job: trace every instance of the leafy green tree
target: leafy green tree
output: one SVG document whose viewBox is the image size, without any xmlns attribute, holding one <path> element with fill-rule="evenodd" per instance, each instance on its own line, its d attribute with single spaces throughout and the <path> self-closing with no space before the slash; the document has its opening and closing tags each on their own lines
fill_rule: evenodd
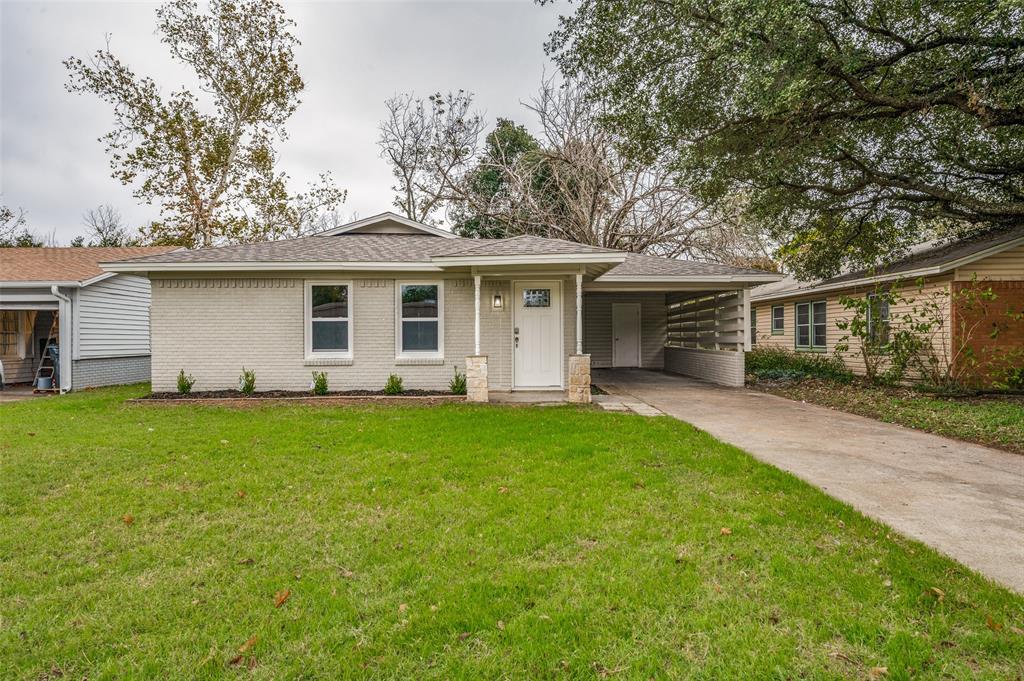
<svg viewBox="0 0 1024 681">
<path fill-rule="evenodd" d="M 583 81 L 589 95 L 606 106 L 606 121 L 621 134 L 633 154 L 642 157 L 671 151 L 681 181 L 709 202 L 741 190 L 748 196 L 748 217 L 761 223 L 783 246 L 782 254 L 799 275 L 832 275 L 847 265 L 869 265 L 898 254 L 937 227 L 962 233 L 1021 222 L 1024 212 L 1024 5 L 993 0 L 671 0 L 581 0 L 574 15 L 564 18 L 547 46 L 566 75 Z"/>
<path fill-rule="evenodd" d="M 515 200 L 514 182 L 510 175 L 513 169 L 518 168 L 527 173 L 533 172 L 540 145 L 525 127 L 507 119 L 499 118 L 495 127 L 486 137 L 482 154 L 474 166 L 466 175 L 462 184 L 462 199 L 451 209 L 453 230 L 458 235 L 469 238 L 504 238 L 519 233 L 517 227 L 509 221 L 508 203 Z"/>
<path fill-rule="evenodd" d="M 303 84 L 293 54 L 298 41 L 282 6 L 273 0 L 211 0 L 205 13 L 194 0 L 172 0 L 157 10 L 158 30 L 173 59 L 194 71 L 203 98 L 185 88 L 165 94 L 153 79 L 138 75 L 108 49 L 100 50 L 88 61 L 73 57 L 64 62 L 69 74 L 68 91 L 95 94 L 114 108 L 114 128 L 104 136 L 114 177 L 126 185 L 135 185 L 135 197 L 160 204 L 162 220 L 153 223 L 145 234 L 150 241 L 207 247 L 218 243 L 276 239 L 296 235 L 307 229 L 311 216 L 320 210 L 331 210 L 345 198 L 326 175 L 306 193 L 293 196 L 286 189 L 287 176 L 276 171 L 275 140 L 286 139 L 285 124 L 298 105 Z"/>
<path fill-rule="evenodd" d="M 25 211 L 21 209 L 15 210 L 4 204 L 0 204 L 0 248 L 21 247 L 43 247 L 46 243 L 26 227 L 27 219 Z"/>
</svg>

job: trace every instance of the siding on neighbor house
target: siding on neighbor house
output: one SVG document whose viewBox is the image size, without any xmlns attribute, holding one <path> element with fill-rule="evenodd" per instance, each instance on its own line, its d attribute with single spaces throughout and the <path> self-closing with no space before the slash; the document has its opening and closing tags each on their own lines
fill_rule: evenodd
<svg viewBox="0 0 1024 681">
<path fill-rule="evenodd" d="M 390 373 L 400 374 L 407 389 L 445 389 L 456 368 L 464 372 L 466 356 L 474 351 L 474 281 L 467 277 L 447 278 L 428 273 L 383 277 L 378 273 L 312 272 L 294 276 L 215 277 L 211 275 L 152 279 L 152 379 L 154 391 L 174 391 L 179 369 L 196 377 L 195 390 L 234 388 L 243 367 L 255 370 L 257 390 L 283 389 L 308 390 L 312 371 L 326 371 L 331 389 L 381 389 Z M 407 280 L 428 281 L 444 280 L 444 357 L 440 360 L 396 360 L 396 282 Z M 304 284 L 306 279 L 351 281 L 351 360 L 305 360 Z M 511 280 L 485 280 L 481 288 L 481 353 L 488 355 L 490 388 L 499 390 L 511 388 L 512 309 Z M 574 281 L 556 276 L 562 283 L 564 360 L 563 376 L 575 342 Z M 505 302 L 502 310 L 492 309 L 492 294 L 500 292 Z"/>
<path fill-rule="evenodd" d="M 956 269 L 954 280 L 959 281 L 969 281 L 976 275 L 978 280 L 999 281 L 1024 281 L 1024 244 L 993 255 L 976 262 Z"/>
<path fill-rule="evenodd" d="M 118 275 L 76 291 L 74 311 L 76 340 L 74 354 L 74 359 L 87 359 L 111 357 L 144 356 L 150 353 L 149 309 L 151 296 L 149 279 L 128 275 Z"/>
<path fill-rule="evenodd" d="M 665 351 L 667 320 L 666 313 L 666 298 L 664 293 L 585 293 L 584 298 L 584 352 L 591 355 L 592 368 L 607 368 L 612 366 L 612 306 L 616 303 L 639 303 L 641 307 L 641 364 L 642 368 L 661 369 L 665 367 Z"/>
<path fill-rule="evenodd" d="M 875 290 L 873 285 L 817 294 L 811 294 L 764 302 L 752 302 L 751 308 L 756 309 L 757 331 L 756 345 L 779 347 L 789 350 L 795 350 L 795 304 L 802 302 L 826 301 L 826 354 L 834 354 L 837 345 L 847 333 L 836 325 L 838 321 L 851 318 L 852 314 L 840 302 L 840 297 L 847 296 L 867 295 Z M 949 323 L 951 298 L 950 276 L 926 281 L 920 289 L 911 281 L 904 284 L 903 295 L 912 301 L 890 306 L 890 319 L 912 312 L 915 305 L 919 306 L 926 301 L 935 303 L 948 323 L 933 335 L 932 343 L 936 353 L 943 357 L 949 357 L 951 352 L 951 327 Z M 858 339 L 852 338 L 848 340 L 850 348 L 840 356 L 853 373 L 864 375 L 865 369 Z M 772 308 L 781 305 L 784 311 L 784 333 L 773 335 L 771 330 Z"/>
</svg>

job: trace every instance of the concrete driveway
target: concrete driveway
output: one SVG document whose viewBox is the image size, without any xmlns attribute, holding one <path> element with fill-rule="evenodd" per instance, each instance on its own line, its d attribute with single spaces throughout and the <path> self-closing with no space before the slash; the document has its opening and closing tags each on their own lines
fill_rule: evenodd
<svg viewBox="0 0 1024 681">
<path fill-rule="evenodd" d="M 791 473 L 903 533 L 929 545 L 985 575 L 1020 592 L 1024 592 L 1024 456 L 955 441 L 866 418 L 740 388 L 726 388 L 672 374 L 641 370 L 594 370 L 593 382 L 613 394 L 626 393 L 743 449 L 759 459 Z"/>
</svg>

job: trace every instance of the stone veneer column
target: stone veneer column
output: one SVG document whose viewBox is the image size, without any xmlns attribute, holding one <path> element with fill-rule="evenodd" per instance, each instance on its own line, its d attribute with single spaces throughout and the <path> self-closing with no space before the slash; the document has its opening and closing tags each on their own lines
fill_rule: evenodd
<svg viewBox="0 0 1024 681">
<path fill-rule="evenodd" d="M 487 355 L 471 355 L 466 357 L 467 400 L 471 402 L 483 402 L 485 403 L 489 401 L 488 387 L 488 368 Z"/>
<path fill-rule="evenodd" d="M 569 373 L 568 400 L 572 403 L 591 403 L 591 358 L 589 354 L 574 354 L 569 356 Z"/>
</svg>

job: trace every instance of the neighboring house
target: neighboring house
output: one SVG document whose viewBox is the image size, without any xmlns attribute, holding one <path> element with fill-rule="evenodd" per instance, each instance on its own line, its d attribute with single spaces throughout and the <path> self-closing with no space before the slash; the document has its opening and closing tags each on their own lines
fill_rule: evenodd
<svg viewBox="0 0 1024 681">
<path fill-rule="evenodd" d="M 869 296 L 881 287 L 899 286 L 903 296 L 914 301 L 893 308 L 874 306 L 875 318 L 869 321 L 885 334 L 889 319 L 913 311 L 927 301 L 934 301 L 943 321 L 943 328 L 931 335 L 936 356 L 956 360 L 958 348 L 969 347 L 981 362 L 1001 352 L 1024 347 L 1024 321 L 1007 316 L 1006 312 L 1024 312 L 1024 227 L 995 231 L 966 240 L 943 244 L 926 244 L 914 249 L 909 256 L 877 270 L 852 273 L 825 280 L 801 283 L 792 277 L 755 288 L 751 296 L 751 324 L 756 343 L 803 352 L 832 352 L 847 332 L 838 328 L 837 321 L 850 318 L 853 314 L 840 303 L 841 296 Z M 976 310 L 965 309 L 961 291 L 972 286 L 992 290 L 996 297 L 984 319 Z M 855 339 L 849 351 L 840 356 L 855 373 L 864 373 L 863 362 Z M 971 339 L 960 337 L 963 330 L 974 327 L 980 321 Z M 986 375 L 975 376 L 984 382 Z M 985 366 L 978 369 L 984 375 Z"/>
<path fill-rule="evenodd" d="M 57 346 L 58 366 L 56 386 L 63 392 L 73 389 L 149 380 L 150 373 L 149 314 L 150 286 L 147 278 L 107 272 L 100 268 L 98 262 L 166 253 L 175 249 L 166 247 L 82 248 L 0 248 L 0 357 L 4 383 L 32 383 L 48 342 Z"/>
<path fill-rule="evenodd" d="M 152 284 L 153 390 L 174 391 L 179 370 L 195 376 L 195 390 L 234 388 L 243 367 L 255 371 L 257 390 L 308 390 L 312 371 L 326 371 L 331 390 L 381 389 L 390 373 L 400 374 L 407 388 L 446 389 L 455 369 L 468 371 L 471 399 L 486 399 L 486 390 L 567 389 L 573 399 L 589 400 L 590 367 L 640 367 L 675 371 L 733 385 L 742 384 L 747 292 L 750 286 L 777 280 L 780 276 L 755 270 L 645 256 L 533 236 L 494 240 L 463 239 L 439 229 L 387 212 L 306 238 L 176 252 L 103 265 L 108 271 L 149 277 Z"/>
</svg>

